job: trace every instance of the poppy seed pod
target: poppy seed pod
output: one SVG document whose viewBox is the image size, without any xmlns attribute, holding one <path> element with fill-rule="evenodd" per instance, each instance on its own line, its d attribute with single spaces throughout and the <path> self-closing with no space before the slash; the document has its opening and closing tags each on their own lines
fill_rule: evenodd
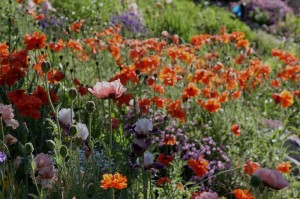
<svg viewBox="0 0 300 199">
<path fill-rule="evenodd" d="M 46 61 L 44 61 L 43 63 L 42 61 L 41 67 L 43 72 L 46 73 L 50 71 L 51 67 L 51 66 L 50 62 Z"/>
<path fill-rule="evenodd" d="M 26 152 L 30 154 L 31 153 L 34 151 L 34 148 L 31 142 L 25 144 L 25 148 Z"/>
<path fill-rule="evenodd" d="M 65 158 L 68 154 L 68 148 L 64 145 L 62 145 L 60 149 L 60 155 Z"/>
<path fill-rule="evenodd" d="M 69 90 L 69 95 L 71 99 L 75 99 L 76 98 L 78 93 L 76 89 L 72 88 Z"/>
<path fill-rule="evenodd" d="M 259 187 L 260 186 L 262 182 L 259 176 L 254 175 L 251 177 L 251 181 L 250 182 L 253 187 Z"/>
<path fill-rule="evenodd" d="M 94 102 L 92 101 L 88 101 L 86 104 L 86 108 L 89 113 L 91 113 L 95 111 L 96 110 L 96 106 Z"/>
<path fill-rule="evenodd" d="M 73 125 L 71 125 L 70 128 L 70 132 L 72 136 L 74 136 L 78 133 L 78 129 L 77 126 Z"/>
<path fill-rule="evenodd" d="M 46 143 L 48 148 L 50 149 L 54 149 L 56 145 L 54 141 L 52 140 L 47 140 Z"/>
</svg>

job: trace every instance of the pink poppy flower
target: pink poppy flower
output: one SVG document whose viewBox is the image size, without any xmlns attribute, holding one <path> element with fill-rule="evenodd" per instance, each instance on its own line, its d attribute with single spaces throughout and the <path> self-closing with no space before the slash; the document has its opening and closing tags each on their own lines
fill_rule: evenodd
<svg viewBox="0 0 300 199">
<path fill-rule="evenodd" d="M 6 124 L 7 126 L 11 126 L 14 129 L 16 129 L 19 125 L 18 121 L 12 118 L 14 118 L 13 110 L 14 111 L 12 108 L 12 105 L 6 105 L 0 104 L 0 114 L 3 120 Z"/>
<path fill-rule="evenodd" d="M 98 98 L 103 99 L 109 98 L 113 98 L 113 99 L 121 97 L 127 89 L 124 87 L 120 81 L 120 79 L 118 79 L 112 82 L 97 82 L 93 89 L 89 88 L 88 89 L 90 92 Z"/>
<path fill-rule="evenodd" d="M 289 186 L 289 182 L 283 178 L 282 174 L 279 171 L 265 168 L 261 168 L 257 170 L 256 170 L 253 175 L 260 177 L 260 178 L 264 184 L 274 189 L 279 190 L 280 190 L 288 186 Z"/>
</svg>

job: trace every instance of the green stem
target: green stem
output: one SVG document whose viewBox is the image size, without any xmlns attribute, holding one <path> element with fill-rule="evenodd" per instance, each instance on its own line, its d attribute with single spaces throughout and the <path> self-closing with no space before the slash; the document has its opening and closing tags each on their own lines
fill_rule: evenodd
<svg viewBox="0 0 300 199">
<path fill-rule="evenodd" d="M 56 122 L 57 127 L 58 131 L 58 134 L 60 142 L 61 144 L 61 134 L 59 120 L 57 111 L 55 109 L 51 100 L 49 89 L 49 85 L 48 84 L 46 75 L 45 73 L 44 80 L 45 78 L 45 83 L 47 95 L 48 100 L 52 110 L 53 111 Z"/>
<path fill-rule="evenodd" d="M 108 99 L 109 113 L 109 155 L 108 160 L 109 172 L 112 173 L 111 163 L 112 149 L 112 141 L 113 137 L 112 130 L 111 111 L 111 99 Z"/>
<path fill-rule="evenodd" d="M 144 199 L 147 199 L 147 178 L 145 169 L 144 164 L 145 159 L 144 161 L 144 154 L 141 158 L 141 166 L 142 170 L 143 182 L 143 193 Z"/>
</svg>

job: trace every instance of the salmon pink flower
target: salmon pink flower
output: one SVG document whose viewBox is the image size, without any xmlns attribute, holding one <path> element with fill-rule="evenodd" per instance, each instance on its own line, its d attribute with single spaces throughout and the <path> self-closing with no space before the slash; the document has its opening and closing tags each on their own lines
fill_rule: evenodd
<svg viewBox="0 0 300 199">
<path fill-rule="evenodd" d="M 112 82 L 97 82 L 93 89 L 89 88 L 88 89 L 90 92 L 98 98 L 102 99 L 113 98 L 113 99 L 121 97 L 127 89 L 121 84 L 120 79 L 118 79 Z"/>
<path fill-rule="evenodd" d="M 6 124 L 7 126 L 11 126 L 14 129 L 16 129 L 19 125 L 18 121 L 14 119 L 13 120 L 14 116 L 13 110 L 11 105 L 6 105 L 0 104 L 0 114 L 3 120 Z"/>
</svg>

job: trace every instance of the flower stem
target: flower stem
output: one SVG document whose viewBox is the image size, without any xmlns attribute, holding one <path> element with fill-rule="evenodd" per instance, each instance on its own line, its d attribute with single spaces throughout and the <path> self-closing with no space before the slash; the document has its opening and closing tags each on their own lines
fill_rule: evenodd
<svg viewBox="0 0 300 199">
<path fill-rule="evenodd" d="M 111 163 L 112 149 L 112 138 L 113 140 L 112 136 L 113 138 L 112 129 L 111 113 L 111 99 L 108 99 L 109 113 L 109 155 L 108 160 L 109 172 L 112 173 Z"/>
<path fill-rule="evenodd" d="M 61 134 L 59 120 L 57 112 L 55 109 L 51 100 L 49 89 L 49 84 L 48 86 L 47 77 L 45 73 L 44 80 L 45 78 L 45 83 L 47 95 L 48 100 L 52 110 L 53 111 L 56 122 L 57 127 L 58 131 L 58 134 L 60 142 L 61 144 Z"/>
</svg>

